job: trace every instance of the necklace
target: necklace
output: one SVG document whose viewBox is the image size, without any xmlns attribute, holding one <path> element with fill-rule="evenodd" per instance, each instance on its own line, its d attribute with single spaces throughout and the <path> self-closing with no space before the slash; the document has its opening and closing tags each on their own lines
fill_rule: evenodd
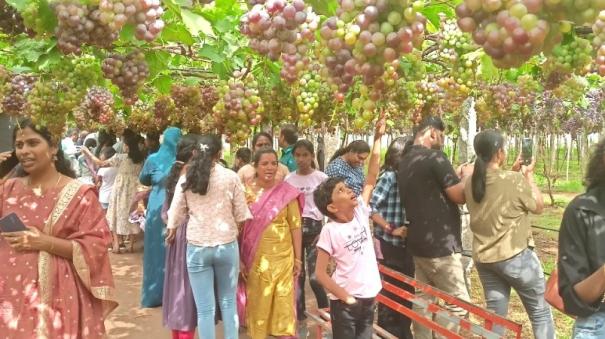
<svg viewBox="0 0 605 339">
<path fill-rule="evenodd" d="M 32 187 L 31 182 L 31 177 L 28 176 L 28 180 L 27 181 L 28 187 L 30 187 L 35 195 L 38 197 L 41 197 L 43 193 L 42 190 L 42 185 L 40 184 L 36 187 Z M 51 186 L 50 188 L 58 186 L 62 178 L 62 174 L 58 173 L 58 177 L 56 182 L 55 185 Z"/>
</svg>

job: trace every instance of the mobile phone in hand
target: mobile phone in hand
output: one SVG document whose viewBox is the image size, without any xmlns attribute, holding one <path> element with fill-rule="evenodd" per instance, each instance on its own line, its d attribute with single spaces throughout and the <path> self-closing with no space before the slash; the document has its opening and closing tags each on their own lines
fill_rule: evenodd
<svg viewBox="0 0 605 339">
<path fill-rule="evenodd" d="M 522 162 L 523 165 L 530 165 L 532 161 L 533 153 L 533 139 L 529 138 L 523 138 L 522 143 L 522 150 L 521 154 Z"/>
<path fill-rule="evenodd" d="M 6 216 L 0 219 L 0 231 L 5 233 L 14 232 L 26 231 L 27 229 L 26 227 L 19 217 L 13 212 Z"/>
</svg>

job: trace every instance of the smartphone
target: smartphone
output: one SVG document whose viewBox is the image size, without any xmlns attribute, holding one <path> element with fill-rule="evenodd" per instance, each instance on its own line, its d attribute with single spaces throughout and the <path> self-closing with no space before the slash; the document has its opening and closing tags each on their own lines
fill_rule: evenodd
<svg viewBox="0 0 605 339">
<path fill-rule="evenodd" d="M 522 143 L 522 149 L 521 153 L 522 163 L 524 165 L 530 165 L 532 161 L 533 153 L 533 139 L 529 138 L 523 138 Z"/>
<path fill-rule="evenodd" d="M 26 227 L 19 217 L 14 213 L 10 213 L 10 214 L 1 219 L 0 220 L 0 230 L 5 233 L 12 232 L 26 231 L 27 229 Z"/>
</svg>

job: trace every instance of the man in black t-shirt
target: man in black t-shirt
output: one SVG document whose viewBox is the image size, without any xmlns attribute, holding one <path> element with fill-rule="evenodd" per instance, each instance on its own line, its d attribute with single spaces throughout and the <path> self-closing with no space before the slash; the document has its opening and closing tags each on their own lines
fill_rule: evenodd
<svg viewBox="0 0 605 339">
<path fill-rule="evenodd" d="M 450 162 L 442 151 L 445 127 L 443 121 L 436 117 L 428 117 L 423 120 L 415 130 L 414 145 L 402 159 L 398 172 L 398 182 L 402 204 L 409 222 L 407 237 L 407 245 L 414 258 L 416 279 L 426 283 L 458 298 L 468 301 L 470 300 L 464 279 L 464 272 L 461 260 L 461 222 L 458 204 L 465 204 L 464 188 Z M 414 323 L 414 333 L 416 339 L 432 338 L 431 330 L 418 323 Z M 466 310 L 446 304 L 447 309 L 460 316 L 466 315 Z M 413 305 L 418 313 L 424 312 Z M 426 297 L 421 293 L 417 291 L 417 295 Z M 444 327 L 453 328 L 444 323 Z"/>
</svg>

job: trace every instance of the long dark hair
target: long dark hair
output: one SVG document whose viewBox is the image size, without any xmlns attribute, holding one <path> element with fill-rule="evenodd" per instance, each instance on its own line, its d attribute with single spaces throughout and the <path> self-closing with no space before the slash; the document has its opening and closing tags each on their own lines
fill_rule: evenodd
<svg viewBox="0 0 605 339">
<path fill-rule="evenodd" d="M 486 183 L 487 165 L 496 153 L 504 147 L 504 138 L 501 133 L 495 130 L 487 130 L 479 133 L 474 140 L 474 148 L 477 156 L 474 165 L 474 171 L 472 177 L 472 195 L 475 202 L 480 203 L 484 197 L 486 192 Z"/>
<path fill-rule="evenodd" d="M 0 163 L 0 179 L 1 179 L 12 171 L 19 163 L 17 156 L 16 158 L 16 153 L 13 149 L 11 156 L 7 159 L 4 162 Z"/>
<path fill-rule="evenodd" d="M 292 150 L 292 154 L 294 154 L 298 148 L 303 148 L 307 150 L 311 155 L 315 156 L 314 147 L 312 143 L 309 140 L 303 139 L 296 141 Z M 311 165 L 311 168 L 316 169 L 317 167 L 314 160 Z"/>
<path fill-rule="evenodd" d="M 347 153 L 351 152 L 359 154 L 362 153 L 369 153 L 370 151 L 370 147 L 366 141 L 362 140 L 355 140 L 348 144 L 346 147 L 338 149 L 331 158 L 329 162 L 331 162 L 337 158 Z"/>
<path fill-rule="evenodd" d="M 403 156 L 408 152 L 410 148 L 413 144 L 413 138 L 406 136 L 396 138 L 392 141 L 387 150 L 385 156 L 384 164 L 381 171 L 396 171 Z"/>
<path fill-rule="evenodd" d="M 66 159 L 64 154 L 60 147 L 60 143 L 55 140 L 49 130 L 45 127 L 37 127 L 35 123 L 29 119 L 23 119 L 16 125 L 13 131 L 13 147 L 16 140 L 17 135 L 18 131 L 27 128 L 29 128 L 42 137 L 51 146 L 56 146 L 58 149 L 56 156 L 56 159 L 54 163 L 56 170 L 60 173 L 68 177 L 72 178 L 76 178 L 76 172 L 72 169 L 70 161 Z M 29 174 L 22 170 L 17 173 L 18 176 L 26 176 Z"/>
<path fill-rule="evenodd" d="M 199 135 L 195 134 L 187 134 L 181 138 L 177 146 L 176 160 L 171 169 L 165 181 L 166 195 L 166 201 L 169 206 L 174 195 L 176 185 L 181 175 L 182 170 L 186 164 L 190 161 L 193 156 L 194 150 L 199 150 Z"/>
<path fill-rule="evenodd" d="M 587 189 L 589 189 L 605 184 L 605 138 L 603 138 L 595 147 L 590 159 L 589 163 L 587 167 L 587 172 L 585 178 L 584 183 Z"/>
<path fill-rule="evenodd" d="M 116 142 L 116 138 L 114 134 L 110 132 L 104 130 L 100 130 L 97 135 L 97 138 L 98 146 L 96 149 L 95 156 L 99 158 L 101 150 L 106 147 L 112 147 Z"/>
<path fill-rule="evenodd" d="M 193 157 L 191 165 L 188 170 L 186 176 L 186 181 L 183 185 L 183 190 L 190 190 L 194 193 L 205 195 L 207 192 L 211 171 L 214 164 L 213 160 L 218 159 L 222 146 L 221 139 L 215 135 L 204 135 L 199 138 L 196 150 L 197 150 Z"/>
<path fill-rule="evenodd" d="M 140 145 L 140 141 L 143 140 L 141 136 L 133 131 L 129 129 L 125 129 L 123 135 L 123 139 L 124 143 L 128 146 L 128 156 L 132 161 L 133 163 L 137 164 L 142 163 L 145 159 L 145 153 L 141 150 Z"/>
</svg>

